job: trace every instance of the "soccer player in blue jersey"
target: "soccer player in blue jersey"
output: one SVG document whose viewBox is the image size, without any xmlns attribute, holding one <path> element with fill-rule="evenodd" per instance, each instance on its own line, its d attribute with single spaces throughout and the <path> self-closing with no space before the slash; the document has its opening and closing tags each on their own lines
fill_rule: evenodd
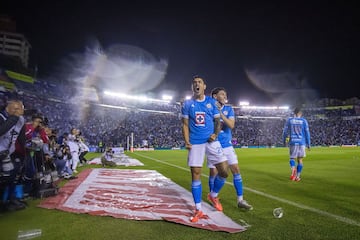
<svg viewBox="0 0 360 240">
<path fill-rule="evenodd" d="M 306 119 L 302 117 L 302 112 L 300 108 L 295 108 L 294 112 L 294 116 L 287 119 L 283 131 L 283 140 L 284 146 L 286 143 L 286 138 L 289 137 L 288 143 L 289 147 L 290 159 L 290 163 L 291 173 L 290 180 L 295 181 L 299 181 L 301 180 L 300 176 L 303 168 L 303 159 L 306 155 L 305 146 L 310 150 L 310 134 L 309 127 L 308 123 Z M 297 160 L 297 166 L 295 166 L 295 160 Z"/>
<path fill-rule="evenodd" d="M 220 119 L 222 127 L 220 132 L 218 138 L 222 147 L 230 168 L 233 175 L 233 184 L 236 191 L 237 197 L 237 206 L 242 209 L 248 210 L 252 210 L 253 208 L 243 197 L 243 188 L 242 179 L 239 168 L 238 163 L 238 159 L 232 144 L 232 132 L 231 132 L 235 125 L 235 116 L 233 108 L 231 105 L 227 105 L 227 93 L 224 87 L 217 87 L 212 90 L 211 95 L 216 101 L 216 105 L 220 113 Z M 208 162 L 208 166 L 210 170 L 209 179 L 209 183 L 210 191 L 214 186 L 214 180 L 217 173 L 216 169 L 213 165 Z"/>
<path fill-rule="evenodd" d="M 225 182 L 228 175 L 228 165 L 227 160 L 224 155 L 220 143 L 217 138 L 221 128 L 220 121 L 220 114 L 215 104 L 215 100 L 209 96 L 205 96 L 206 85 L 204 79 L 198 76 L 194 76 L 192 83 L 192 87 L 193 95 L 192 99 L 187 100 L 183 103 L 181 111 L 182 117 L 182 131 L 186 149 L 188 149 L 188 166 L 190 167 L 192 178 L 192 182 L 191 189 L 195 204 L 195 210 L 194 214 L 190 219 L 191 222 L 196 222 L 200 219 L 205 217 L 204 213 L 201 210 L 202 186 L 201 181 L 201 173 L 205 155 L 207 156 L 208 161 L 216 167 L 218 173 L 214 181 L 214 186 L 212 190 L 208 195 L 208 199 L 212 204 L 216 210 L 221 211 L 223 210 L 222 206 L 218 198 L 218 194 Z"/>
</svg>

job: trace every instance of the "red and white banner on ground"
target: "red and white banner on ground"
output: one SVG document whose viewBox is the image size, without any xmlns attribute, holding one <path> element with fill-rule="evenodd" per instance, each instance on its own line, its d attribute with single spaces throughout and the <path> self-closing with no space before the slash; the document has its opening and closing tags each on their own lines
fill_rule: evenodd
<svg viewBox="0 0 360 240">
<path fill-rule="evenodd" d="M 150 170 L 131 170 L 109 169 L 86 169 L 79 174 L 78 178 L 70 181 L 60 188 L 58 195 L 44 199 L 38 206 L 50 209 L 57 209 L 70 212 L 85 213 L 94 215 L 111 216 L 117 218 L 140 220 L 164 220 L 194 227 L 215 231 L 223 231 L 232 233 L 246 231 L 245 227 L 238 224 L 233 221 L 221 212 L 217 211 L 211 206 L 205 202 L 202 203 L 202 210 L 208 217 L 205 219 L 201 219 L 196 223 L 189 222 L 189 219 L 193 212 L 194 205 L 191 193 L 173 182 L 156 171 Z"/>
<path fill-rule="evenodd" d="M 143 166 L 144 164 L 138 160 L 130 157 L 122 153 L 118 154 L 114 154 L 113 158 L 110 160 L 113 161 L 116 165 L 127 166 Z M 91 164 L 103 164 L 101 163 L 101 159 L 99 156 L 98 158 L 94 158 L 87 163 Z"/>
</svg>

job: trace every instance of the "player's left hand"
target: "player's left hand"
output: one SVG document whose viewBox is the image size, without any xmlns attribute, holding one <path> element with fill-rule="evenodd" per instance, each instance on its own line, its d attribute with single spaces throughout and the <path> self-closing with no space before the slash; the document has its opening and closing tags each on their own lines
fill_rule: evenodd
<svg viewBox="0 0 360 240">
<path fill-rule="evenodd" d="M 216 140 L 217 136 L 217 135 L 213 133 L 212 135 L 211 133 L 209 140 L 208 138 L 208 142 L 212 142 Z"/>
<path fill-rule="evenodd" d="M 51 156 L 47 154 L 45 154 L 44 158 L 45 156 L 45 161 L 49 162 L 51 160 Z"/>
</svg>

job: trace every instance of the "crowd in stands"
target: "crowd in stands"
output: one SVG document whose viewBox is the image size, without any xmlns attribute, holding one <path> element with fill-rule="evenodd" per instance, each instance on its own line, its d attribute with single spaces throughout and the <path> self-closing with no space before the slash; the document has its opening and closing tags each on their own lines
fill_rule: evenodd
<svg viewBox="0 0 360 240">
<path fill-rule="evenodd" d="M 37 88 L 42 91 L 32 92 L 26 92 L 26 87 L 22 96 L 24 104 L 27 109 L 36 109 L 49 119 L 49 126 L 60 134 L 67 133 L 74 127 L 79 128 L 88 146 L 98 146 L 98 142 L 103 142 L 107 146 L 121 146 L 126 148 L 132 132 L 134 136 L 134 147 L 141 147 L 144 139 L 148 142 L 148 146 L 159 148 L 183 147 L 183 143 L 181 131 L 181 124 L 179 116 L 180 108 L 179 103 L 150 103 L 138 101 L 111 98 L 102 96 L 101 102 L 81 101 L 72 101 L 68 93 L 74 97 L 75 93 L 70 91 L 68 87 L 44 83 L 37 83 Z M 282 146 L 281 132 L 286 118 L 292 115 L 291 109 L 261 110 L 234 108 L 237 117 L 235 127 L 233 131 L 234 143 L 238 146 Z M 334 109 L 318 108 L 304 109 L 304 115 L 309 121 L 312 140 L 312 144 L 321 146 L 332 145 L 357 144 L 360 139 L 359 133 L 360 123 L 354 108 Z"/>
</svg>

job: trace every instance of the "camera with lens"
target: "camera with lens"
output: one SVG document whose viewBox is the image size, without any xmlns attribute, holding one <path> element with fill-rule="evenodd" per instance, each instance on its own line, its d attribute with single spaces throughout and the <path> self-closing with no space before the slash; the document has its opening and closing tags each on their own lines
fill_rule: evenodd
<svg viewBox="0 0 360 240">
<path fill-rule="evenodd" d="M 44 144 L 42 139 L 40 137 L 37 137 L 33 138 L 31 140 L 27 141 L 26 146 L 26 148 L 37 151 L 40 151 L 42 148 Z"/>
<path fill-rule="evenodd" d="M 7 158 L 9 154 L 9 150 L 2 150 L 4 151 L 0 151 L 0 159 L 1 161 Z"/>
<path fill-rule="evenodd" d="M 70 149 L 68 145 L 61 145 L 61 147 L 60 147 L 63 153 L 67 153 L 65 152 L 70 151 Z"/>
</svg>

